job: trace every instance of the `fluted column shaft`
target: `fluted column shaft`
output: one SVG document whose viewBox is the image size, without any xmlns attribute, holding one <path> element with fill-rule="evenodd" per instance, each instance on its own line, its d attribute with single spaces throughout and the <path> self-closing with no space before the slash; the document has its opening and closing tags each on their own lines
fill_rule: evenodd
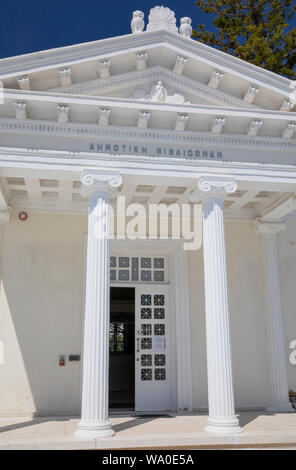
<svg viewBox="0 0 296 470">
<path fill-rule="evenodd" d="M 94 191 L 90 196 L 88 218 L 86 289 L 83 360 L 82 393 L 82 410 L 81 419 L 75 435 L 79 437 L 94 438 L 112 436 L 114 432 L 108 419 L 109 348 L 109 304 L 110 300 L 109 285 L 109 247 L 108 230 L 109 206 L 112 187 L 107 177 L 101 179 L 101 174 L 90 175 L 86 174 L 82 180 L 87 186 L 88 191 Z"/>
<path fill-rule="evenodd" d="M 230 434 L 241 432 L 238 420 L 235 415 L 233 389 L 230 335 L 227 282 L 224 224 L 224 208 L 223 197 L 229 192 L 234 192 L 237 186 L 233 180 L 209 179 L 204 178 L 199 181 L 199 188 L 206 193 L 203 197 L 203 240 L 206 324 L 207 358 L 208 390 L 209 415 L 207 422 L 206 431 L 219 433 Z"/>
<path fill-rule="evenodd" d="M 288 386 L 285 349 L 284 342 L 284 336 L 280 290 L 276 241 L 276 233 L 286 229 L 286 225 L 281 222 L 258 222 L 257 227 L 257 231 L 262 233 L 263 261 L 264 269 L 264 284 L 265 300 L 266 320 L 267 344 L 269 363 L 270 387 L 270 404 L 267 409 L 268 411 L 279 412 L 288 412 L 293 410 L 288 394 Z"/>
</svg>

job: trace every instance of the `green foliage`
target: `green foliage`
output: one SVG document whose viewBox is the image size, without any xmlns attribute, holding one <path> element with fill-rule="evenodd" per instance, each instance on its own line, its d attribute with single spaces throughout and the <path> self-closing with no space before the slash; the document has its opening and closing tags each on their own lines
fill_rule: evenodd
<svg viewBox="0 0 296 470">
<path fill-rule="evenodd" d="M 199 24 L 198 29 L 193 32 L 193 36 L 201 42 L 216 47 L 224 52 L 229 53 L 246 61 L 292 79 L 296 79 L 296 27 L 291 28 L 289 23 L 292 18 L 296 16 L 296 0 L 198 0 L 194 3 L 204 12 L 214 16 L 213 22 L 216 32 L 207 31 L 205 25 Z"/>
</svg>

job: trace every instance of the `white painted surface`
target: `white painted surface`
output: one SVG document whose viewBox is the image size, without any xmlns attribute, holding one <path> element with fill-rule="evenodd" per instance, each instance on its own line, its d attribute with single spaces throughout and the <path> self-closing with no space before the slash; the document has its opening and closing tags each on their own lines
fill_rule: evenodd
<svg viewBox="0 0 296 470">
<path fill-rule="evenodd" d="M 209 432 L 231 434 L 240 433 L 241 429 L 235 413 L 233 390 L 233 381 L 229 315 L 226 258 L 225 247 L 224 220 L 224 198 L 227 193 L 234 193 L 237 189 L 237 185 L 234 181 L 223 179 L 200 178 L 198 186 L 201 191 L 203 200 L 203 244 L 204 266 L 206 327 L 207 365 L 209 414 L 205 430 Z"/>
<path fill-rule="evenodd" d="M 119 186 L 122 181 L 119 174 L 112 182 L 114 175 L 85 172 L 82 177 L 82 194 L 90 196 L 88 219 L 87 255 L 84 329 L 83 354 L 82 397 L 81 419 L 75 433 L 77 437 L 87 438 L 91 437 L 95 438 L 112 436 L 114 432 L 108 419 L 109 401 L 108 397 L 109 369 L 109 328 L 110 306 L 109 271 L 109 239 L 107 235 L 109 231 L 109 216 L 110 198 L 115 188 Z"/>
<path fill-rule="evenodd" d="M 172 366 L 171 362 L 170 325 L 170 291 L 169 286 L 146 285 L 136 287 L 135 296 L 135 377 L 135 411 L 168 410 L 172 410 L 171 383 L 171 370 Z M 141 325 L 151 325 L 152 336 L 147 340 L 152 339 L 152 347 L 144 350 L 141 344 L 148 337 L 142 334 Z M 141 319 L 141 309 L 150 307 L 152 316 L 151 320 Z M 155 355 L 165 355 L 165 365 L 156 367 L 155 365 Z M 141 363 L 141 358 L 145 355 L 152 355 L 152 364 L 143 367 Z M 164 319 L 155 319 L 155 310 L 158 308 L 164 308 Z M 159 324 L 165 327 L 165 335 L 155 335 L 155 325 L 157 329 Z M 165 371 L 165 380 L 156 380 L 156 374 L 160 369 Z M 164 305 L 155 304 L 155 296 L 164 296 Z M 141 374 L 143 370 L 148 371 L 148 379 L 151 373 L 151 380 L 144 380 Z M 142 296 L 151 296 L 151 302 L 147 304 L 142 303 Z"/>
<path fill-rule="evenodd" d="M 81 332 L 83 301 L 84 235 L 87 231 L 87 216 L 30 214 L 26 222 L 19 222 L 17 213 L 13 212 L 9 223 L 3 225 L 3 235 L 1 247 L 0 331 L 5 351 L 5 364 L 1 365 L 0 384 L 0 415 L 21 415 L 35 413 L 42 415 L 78 415 L 80 408 L 80 362 L 58 367 L 58 354 L 81 353 Z M 234 392 L 236 408 L 264 408 L 268 405 L 269 387 L 264 318 L 263 276 L 261 236 L 256 233 L 252 221 L 226 222 L 226 245 Z M 203 262 L 202 250 L 187 253 L 188 261 L 193 409 L 207 409 L 207 390 Z M 289 222 L 287 231 L 279 234 L 277 240 L 284 329 L 284 338 L 289 388 L 296 390 L 295 365 L 289 364 L 290 342 L 296 339 L 295 296 L 296 258 L 296 224 Z M 164 251 L 161 245 L 160 253 Z"/>
<path fill-rule="evenodd" d="M 264 288 L 266 321 L 267 347 L 269 362 L 270 388 L 270 403 L 267 410 L 274 412 L 286 412 L 293 411 L 292 405 L 289 401 L 285 351 L 281 301 L 279 280 L 277 250 L 276 247 L 276 234 L 281 232 L 286 229 L 286 224 L 279 222 L 267 223 L 269 222 L 258 222 L 257 228 L 258 232 L 262 234 L 263 256 L 264 276 Z"/>
</svg>

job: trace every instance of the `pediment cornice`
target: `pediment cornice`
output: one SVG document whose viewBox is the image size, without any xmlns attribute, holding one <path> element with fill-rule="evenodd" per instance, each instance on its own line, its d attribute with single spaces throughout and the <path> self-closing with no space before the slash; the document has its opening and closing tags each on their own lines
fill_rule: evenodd
<svg viewBox="0 0 296 470">
<path fill-rule="evenodd" d="M 294 82 L 284 77 L 278 75 L 191 39 L 185 38 L 181 35 L 167 30 L 159 30 L 155 31 L 148 31 L 135 35 L 131 34 L 102 40 L 33 53 L 0 60 L 0 75 L 1 79 L 42 71 L 47 69 L 67 66 L 88 61 L 109 58 L 122 54 L 147 50 L 160 46 L 169 48 L 177 53 L 206 64 L 222 71 L 244 79 L 254 84 L 271 90 L 284 96 L 288 97 L 295 86 Z"/>
</svg>

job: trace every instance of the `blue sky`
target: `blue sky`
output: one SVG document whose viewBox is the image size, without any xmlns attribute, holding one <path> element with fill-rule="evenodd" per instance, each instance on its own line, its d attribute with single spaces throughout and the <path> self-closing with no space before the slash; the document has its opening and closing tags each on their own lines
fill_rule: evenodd
<svg viewBox="0 0 296 470">
<path fill-rule="evenodd" d="M 92 41 L 108 37 L 126 34 L 130 32 L 130 23 L 133 11 L 139 9 L 145 12 L 145 17 L 147 21 L 150 8 L 156 5 L 165 5 L 175 11 L 178 25 L 180 17 L 187 16 L 192 18 L 193 26 L 202 23 L 210 27 L 212 22 L 210 15 L 203 14 L 194 4 L 194 0 L 166 0 L 162 1 L 152 0 L 127 0 L 123 1 L 115 0 L 111 1 L 105 0 L 2 0 L 0 15 L 0 58 L 84 42 Z M 296 24 L 296 17 L 293 23 Z"/>
<path fill-rule="evenodd" d="M 149 10 L 156 5 L 165 5 L 175 11 L 178 25 L 181 16 L 191 16 L 194 24 L 209 22 L 208 15 L 203 14 L 194 4 L 194 0 L 166 0 L 162 1 L 152 0 L 127 0 L 123 1 L 115 0 L 18 0 L 2 1 L 0 16 L 0 57 L 7 57 L 47 49 L 84 42 L 92 41 L 108 37 L 126 34 L 130 32 L 130 23 L 133 11 L 139 9 L 145 12 L 146 19 L 148 18 Z"/>
</svg>

